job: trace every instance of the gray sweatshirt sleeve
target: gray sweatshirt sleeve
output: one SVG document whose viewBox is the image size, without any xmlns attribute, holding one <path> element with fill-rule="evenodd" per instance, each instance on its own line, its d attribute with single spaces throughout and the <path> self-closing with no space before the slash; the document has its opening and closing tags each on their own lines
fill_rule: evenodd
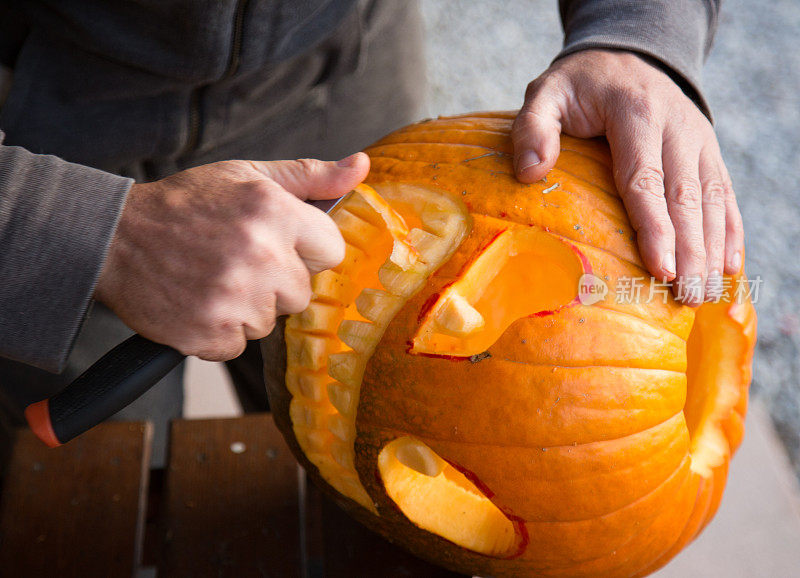
<svg viewBox="0 0 800 578">
<path fill-rule="evenodd" d="M 721 0 L 559 0 L 560 12 L 565 34 L 564 46 L 557 58 L 588 48 L 613 48 L 630 50 L 643 55 L 667 72 L 710 118 L 709 108 L 701 93 L 701 69 L 712 44 L 716 30 Z"/>
<path fill-rule="evenodd" d="M 22 148 L 2 145 L 3 135 L 0 131 L 0 356 L 30 364 L 51 371 L 59 371 L 63 368 L 91 301 L 95 285 L 128 190 L 132 184 L 131 180 L 47 155 L 36 155 Z"/>
</svg>

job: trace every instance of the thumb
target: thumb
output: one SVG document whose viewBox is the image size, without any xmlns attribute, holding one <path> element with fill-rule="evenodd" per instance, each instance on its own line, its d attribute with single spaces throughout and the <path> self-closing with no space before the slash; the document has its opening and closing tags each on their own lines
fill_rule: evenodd
<svg viewBox="0 0 800 578">
<path fill-rule="evenodd" d="M 338 198 L 347 193 L 366 178 L 370 165 L 369 157 L 362 151 L 335 162 L 310 159 L 275 161 L 252 161 L 253 167 L 302 200 L 317 200 Z"/>
<path fill-rule="evenodd" d="M 523 183 L 531 183 L 542 179 L 555 164 L 560 151 L 561 113 L 558 104 L 558 95 L 555 89 L 548 83 L 537 80 L 530 84 L 526 92 L 525 102 L 514 121 L 512 129 L 512 138 L 514 150 L 514 165 L 517 178 Z"/>
</svg>

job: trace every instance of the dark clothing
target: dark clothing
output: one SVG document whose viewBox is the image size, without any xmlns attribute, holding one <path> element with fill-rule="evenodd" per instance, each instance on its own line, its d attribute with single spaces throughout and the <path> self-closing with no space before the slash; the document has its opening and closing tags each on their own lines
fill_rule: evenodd
<svg viewBox="0 0 800 578">
<path fill-rule="evenodd" d="M 683 90 L 710 119 L 710 110 L 701 93 L 701 74 L 703 64 L 711 48 L 716 30 L 722 0 L 650 0 L 642 1 L 620 0 L 559 0 L 560 13 L 565 33 L 564 47 L 558 58 L 588 48 L 624 49 L 650 57 L 676 81 Z"/>
</svg>

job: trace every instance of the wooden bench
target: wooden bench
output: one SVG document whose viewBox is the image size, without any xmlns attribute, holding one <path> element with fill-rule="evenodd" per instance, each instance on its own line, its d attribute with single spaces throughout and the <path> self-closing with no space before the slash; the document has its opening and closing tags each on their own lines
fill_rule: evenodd
<svg viewBox="0 0 800 578">
<path fill-rule="evenodd" d="M 47 448 L 27 430 L 19 431 L 8 463 L 0 503 L 0 574 L 15 577 L 229 576 L 233 577 L 264 576 L 309 578 L 326 577 L 412 577 L 441 578 L 458 576 L 414 557 L 357 524 L 309 483 L 277 430 L 269 414 L 254 414 L 235 419 L 181 420 L 172 423 L 168 463 L 165 470 L 149 470 L 151 427 L 145 423 L 107 422 L 55 451 Z"/>
</svg>

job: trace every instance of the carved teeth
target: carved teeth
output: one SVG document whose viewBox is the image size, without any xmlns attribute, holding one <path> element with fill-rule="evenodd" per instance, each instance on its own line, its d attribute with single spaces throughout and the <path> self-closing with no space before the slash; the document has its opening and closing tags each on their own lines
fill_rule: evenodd
<svg viewBox="0 0 800 578">
<path fill-rule="evenodd" d="M 311 300 L 308 307 L 302 313 L 290 316 L 286 323 L 287 328 L 292 329 L 311 331 L 326 331 L 333 334 L 336 328 L 342 320 L 344 313 L 344 309 L 338 306 Z"/>
<path fill-rule="evenodd" d="M 427 205 L 420 216 L 425 228 L 438 236 L 448 238 L 458 227 L 458 220 L 452 211 L 435 205 Z"/>
<path fill-rule="evenodd" d="M 345 255 L 343 261 L 337 266 L 332 269 L 338 273 L 342 273 L 357 270 L 359 266 L 358 263 L 363 262 L 366 258 L 364 251 L 354 245 L 345 242 Z"/>
<path fill-rule="evenodd" d="M 361 380 L 363 376 L 364 366 L 360 355 L 353 351 L 331 354 L 328 359 L 328 374 L 334 379 L 350 387 L 355 388 L 360 387 Z"/>
<path fill-rule="evenodd" d="M 325 372 L 312 373 L 294 368 L 287 369 L 286 379 L 287 387 L 294 396 L 300 396 L 310 400 L 316 403 L 322 403 L 328 401 L 327 386 L 330 381 L 329 377 Z"/>
<path fill-rule="evenodd" d="M 341 341 L 354 350 L 360 353 L 371 352 L 374 348 L 381 334 L 381 328 L 372 323 L 368 322 L 353 320 L 343 320 L 340 325 L 337 334 Z"/>
<path fill-rule="evenodd" d="M 355 436 L 355 425 L 353 420 L 338 413 L 331 416 L 328 420 L 328 428 L 336 437 L 345 442 L 353 443 Z"/>
<path fill-rule="evenodd" d="M 448 252 L 450 243 L 447 240 L 418 228 L 413 228 L 405 240 L 413 246 L 422 261 L 427 264 L 439 262 L 442 258 Z"/>
<path fill-rule="evenodd" d="M 385 226 L 384 220 L 380 213 L 374 208 L 358 190 L 355 190 L 346 201 L 346 210 L 365 221 L 366 221 L 379 228 Z"/>
<path fill-rule="evenodd" d="M 335 214 L 335 221 L 339 228 L 342 235 L 346 242 L 360 248 L 364 240 L 376 237 L 380 234 L 378 228 L 374 225 L 343 208 Z"/>
<path fill-rule="evenodd" d="M 425 281 L 425 277 L 419 273 L 414 271 L 404 271 L 392 263 L 386 263 L 379 268 L 378 277 L 383 286 L 390 292 L 404 297 L 412 294 L 422 287 Z"/>
<path fill-rule="evenodd" d="M 329 431 L 325 430 L 311 429 L 305 426 L 295 426 L 294 431 L 299 443 L 306 453 L 329 453 L 334 437 Z"/>
<path fill-rule="evenodd" d="M 393 238 L 398 239 L 403 239 L 408 233 L 408 228 L 402 216 L 393 209 L 390 204 L 371 187 L 362 183 L 356 186 L 354 190 L 383 220 L 388 231 Z"/>
<path fill-rule="evenodd" d="M 383 325 L 387 319 L 393 317 L 402 305 L 402 298 L 382 290 L 369 288 L 365 288 L 360 293 L 355 302 L 358 313 L 367 319 L 378 325 Z"/>
<path fill-rule="evenodd" d="M 331 445 L 331 454 L 335 462 L 347 470 L 355 470 L 354 459 L 354 451 L 351 443 L 343 442 L 335 439 Z"/>
<path fill-rule="evenodd" d="M 327 394 L 331 404 L 343 415 L 353 418 L 357 407 L 359 392 L 355 389 L 346 386 L 338 382 L 334 382 L 327 385 Z"/>
<path fill-rule="evenodd" d="M 333 407 L 322 405 L 317 406 L 308 404 L 304 399 L 299 398 L 293 398 L 290 404 L 290 416 L 293 424 L 305 426 L 310 429 L 329 430 L 330 419 L 338 415 Z"/>
<path fill-rule="evenodd" d="M 353 301 L 358 291 L 349 277 L 342 275 L 330 270 L 325 270 L 313 276 L 311 280 L 311 286 L 313 294 L 317 300 L 331 301 L 341 306 L 345 306 Z"/>
<path fill-rule="evenodd" d="M 404 270 L 408 270 L 419 261 L 419 254 L 413 246 L 407 242 L 403 241 L 395 241 L 393 245 L 392 252 L 388 260 Z"/>
<path fill-rule="evenodd" d="M 327 337 L 307 334 L 292 330 L 285 330 L 285 340 L 287 344 L 287 352 L 291 352 L 291 359 L 287 359 L 287 364 L 315 370 L 323 369 L 330 353 L 335 350 L 336 344 L 333 336 Z"/>
<path fill-rule="evenodd" d="M 455 336 L 462 336 L 470 334 L 483 328 L 485 324 L 484 318 L 463 296 L 453 291 L 439 310 L 436 315 L 436 323 L 442 332 Z"/>
</svg>

